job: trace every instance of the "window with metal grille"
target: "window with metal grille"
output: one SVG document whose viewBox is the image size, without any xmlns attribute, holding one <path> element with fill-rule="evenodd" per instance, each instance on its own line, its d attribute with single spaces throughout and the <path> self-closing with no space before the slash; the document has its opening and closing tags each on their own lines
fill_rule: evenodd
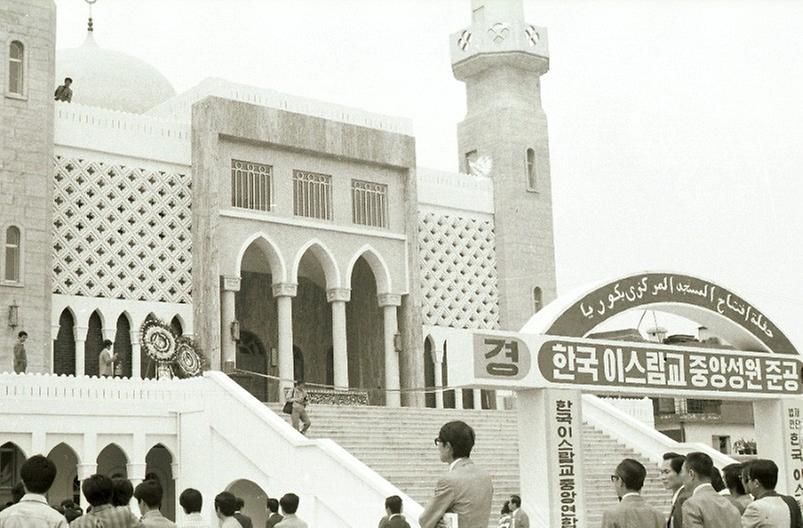
<svg viewBox="0 0 803 528">
<path fill-rule="evenodd" d="M 24 86 L 24 47 L 22 43 L 15 40 L 10 43 L 9 50 L 9 81 L 8 91 L 15 94 L 22 95 Z"/>
<path fill-rule="evenodd" d="M 264 211 L 270 211 L 272 207 L 272 166 L 233 159 L 231 163 L 231 188 L 232 206 L 242 208 Z"/>
<path fill-rule="evenodd" d="M 20 282 L 20 250 L 21 234 L 19 228 L 14 226 L 7 227 L 5 245 L 5 267 L 4 280 L 11 282 Z"/>
<path fill-rule="evenodd" d="M 353 223 L 373 227 L 388 228 L 387 209 L 387 185 L 357 180 L 352 180 L 352 195 Z"/>
<path fill-rule="evenodd" d="M 330 175 L 298 170 L 293 170 L 294 215 L 327 220 L 332 220 L 332 200 L 331 179 Z"/>
</svg>

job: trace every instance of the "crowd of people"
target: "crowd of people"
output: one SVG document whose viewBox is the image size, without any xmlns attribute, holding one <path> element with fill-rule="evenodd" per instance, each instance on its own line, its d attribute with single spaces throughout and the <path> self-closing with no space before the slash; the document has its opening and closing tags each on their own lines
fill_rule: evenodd
<svg viewBox="0 0 803 528">
<path fill-rule="evenodd" d="M 151 473 L 135 487 L 125 478 L 113 478 L 100 474 L 92 475 L 81 482 L 81 491 L 88 505 L 85 511 L 70 498 L 57 505 L 49 505 L 46 496 L 57 476 L 57 468 L 52 461 L 41 455 L 35 455 L 25 461 L 20 468 L 21 483 L 12 489 L 12 501 L 0 511 L 0 528 L 177 528 L 175 523 L 161 514 L 163 490 L 157 477 Z M 251 518 L 241 512 L 245 502 L 231 493 L 224 491 L 215 496 L 214 503 L 216 519 L 211 522 L 202 515 L 203 499 L 201 492 L 188 487 L 180 494 L 179 503 L 185 515 L 178 528 L 210 528 L 218 525 L 222 528 L 254 528 Z M 296 515 L 300 500 L 295 493 L 287 493 L 279 499 L 268 498 L 265 505 L 267 512 L 266 528 L 307 528 L 307 524 Z M 394 502 L 385 505 L 392 512 L 400 513 L 401 499 L 397 507 Z M 135 514 L 131 507 L 132 497 L 138 507 L 139 515 Z M 403 525 L 389 524 L 390 528 L 403 528 Z"/>
<path fill-rule="evenodd" d="M 673 494 L 670 511 L 665 514 L 647 504 L 641 494 L 647 474 L 646 468 L 638 460 L 626 459 L 619 463 L 611 477 L 611 481 L 620 503 L 603 514 L 602 528 L 638 527 L 643 528 L 803 528 L 803 522 L 800 505 L 795 498 L 777 493 L 775 489 L 778 479 L 778 467 L 772 460 L 758 459 L 727 465 L 720 472 L 709 455 L 701 452 L 692 452 L 685 456 L 671 452 L 663 455 L 661 475 L 665 488 Z"/>
</svg>

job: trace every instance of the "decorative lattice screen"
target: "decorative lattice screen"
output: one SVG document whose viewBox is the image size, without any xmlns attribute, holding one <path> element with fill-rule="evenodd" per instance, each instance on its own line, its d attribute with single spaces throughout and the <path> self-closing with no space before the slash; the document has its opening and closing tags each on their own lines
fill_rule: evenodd
<svg viewBox="0 0 803 528">
<path fill-rule="evenodd" d="M 134 300 L 191 303 L 191 186 L 189 174 L 131 167 L 57 156 L 55 160 L 53 250 L 53 293 Z"/>
<path fill-rule="evenodd" d="M 494 329 L 499 328 L 497 278 L 495 266 L 494 234 L 492 222 L 470 218 L 422 212 L 419 216 L 419 259 L 422 293 L 423 324 L 463 328 Z"/>
</svg>

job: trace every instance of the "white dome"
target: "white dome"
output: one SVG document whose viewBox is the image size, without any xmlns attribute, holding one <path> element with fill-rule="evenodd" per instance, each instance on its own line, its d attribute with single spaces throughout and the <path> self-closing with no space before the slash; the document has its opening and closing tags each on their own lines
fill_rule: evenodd
<svg viewBox="0 0 803 528">
<path fill-rule="evenodd" d="M 142 113 L 174 96 L 175 91 L 169 81 L 152 66 L 138 58 L 122 53 L 98 47 L 90 32 L 82 47 L 58 50 L 56 56 L 56 79 L 59 85 L 66 76 L 72 78 L 73 102 L 85 105 L 135 113 Z"/>
</svg>

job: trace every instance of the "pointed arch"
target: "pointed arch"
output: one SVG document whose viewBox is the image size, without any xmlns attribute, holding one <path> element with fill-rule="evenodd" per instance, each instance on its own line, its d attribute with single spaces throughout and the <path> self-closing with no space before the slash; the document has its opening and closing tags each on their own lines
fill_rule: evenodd
<svg viewBox="0 0 803 528">
<path fill-rule="evenodd" d="M 334 254 L 323 242 L 318 239 L 311 239 L 302 246 L 298 251 L 294 259 L 289 280 L 298 284 L 298 272 L 301 261 L 305 254 L 309 251 L 314 255 L 323 269 L 326 280 L 326 289 L 331 289 L 341 287 L 341 279 L 340 274 Z"/>
<path fill-rule="evenodd" d="M 75 313 L 70 307 L 65 307 L 58 316 L 58 332 L 53 345 L 53 372 L 56 374 L 75 375 L 76 358 L 75 335 L 75 328 L 77 323 Z"/>
<path fill-rule="evenodd" d="M 251 245 L 255 245 L 262 252 L 269 264 L 274 283 L 286 282 L 287 278 L 287 272 L 284 260 L 278 247 L 269 236 L 262 232 L 259 232 L 252 235 L 245 240 L 241 246 L 236 258 L 235 267 L 235 272 L 236 276 L 241 276 L 241 271 L 242 261 L 246 252 Z"/>
<path fill-rule="evenodd" d="M 376 251 L 370 244 L 366 244 L 361 247 L 352 255 L 347 268 L 347 284 L 350 284 L 351 279 L 354 267 L 358 259 L 362 257 L 365 259 L 374 275 L 376 282 L 377 290 L 377 294 L 392 293 L 392 283 L 389 269 L 385 260 L 378 251 Z"/>
</svg>

